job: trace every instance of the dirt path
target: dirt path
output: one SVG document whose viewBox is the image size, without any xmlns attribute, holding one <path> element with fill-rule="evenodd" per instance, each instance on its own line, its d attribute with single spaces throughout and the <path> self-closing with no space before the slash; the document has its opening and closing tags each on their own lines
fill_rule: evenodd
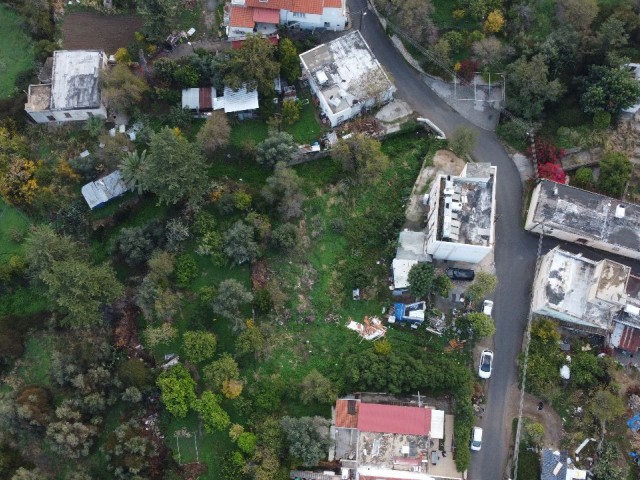
<svg viewBox="0 0 640 480">
<path fill-rule="evenodd" d="M 560 442 L 563 436 L 564 432 L 561 418 L 551 406 L 545 403 L 542 411 L 538 410 L 539 398 L 529 394 L 525 394 L 523 408 L 523 416 L 543 425 L 545 430 L 544 443 L 545 447 L 557 449 L 560 447 Z M 512 419 L 518 416 L 520 393 L 516 386 L 512 386 L 508 395 L 506 403 L 507 407 L 504 414 L 505 435 L 508 439 L 507 444 L 512 444 L 511 440 L 513 435 L 511 431 Z"/>
<path fill-rule="evenodd" d="M 418 231 L 423 228 L 424 207 L 422 203 L 423 194 L 426 193 L 428 182 L 432 181 L 440 173 L 447 175 L 458 175 L 464 167 L 465 162 L 459 158 L 453 153 L 447 150 L 440 150 L 435 153 L 432 167 L 426 167 L 421 170 L 414 185 L 409 202 L 406 208 L 406 220 L 404 228 L 411 230 Z"/>
</svg>

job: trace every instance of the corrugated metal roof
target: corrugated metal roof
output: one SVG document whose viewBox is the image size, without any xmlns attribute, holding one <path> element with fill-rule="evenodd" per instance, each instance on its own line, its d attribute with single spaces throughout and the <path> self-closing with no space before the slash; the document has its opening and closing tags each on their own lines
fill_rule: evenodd
<svg viewBox="0 0 640 480">
<path fill-rule="evenodd" d="M 195 110 L 199 109 L 199 88 L 190 88 L 188 89 L 182 89 L 182 108 L 187 108 Z"/>
<path fill-rule="evenodd" d="M 367 432 L 390 433 L 413 435 L 429 435 L 431 427 L 431 409 L 418 407 L 387 405 L 367 403 L 361 403 L 359 407 L 358 418 L 358 430 Z"/>
<path fill-rule="evenodd" d="M 257 90 L 249 91 L 244 86 L 236 91 L 235 91 L 225 85 L 223 98 L 218 98 L 216 102 L 214 102 L 214 109 L 224 108 L 225 113 L 230 113 L 242 111 L 258 109 L 259 107 Z"/>
<path fill-rule="evenodd" d="M 81 190 L 83 196 L 91 209 L 101 205 L 125 193 L 128 189 L 121 177 L 120 171 L 117 170 L 102 178 L 84 185 Z"/>
</svg>

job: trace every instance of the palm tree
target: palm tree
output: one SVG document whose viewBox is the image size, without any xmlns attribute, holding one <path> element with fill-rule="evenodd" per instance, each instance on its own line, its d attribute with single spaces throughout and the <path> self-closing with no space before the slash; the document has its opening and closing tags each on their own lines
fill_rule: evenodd
<svg viewBox="0 0 640 480">
<path fill-rule="evenodd" d="M 119 166 L 122 178 L 129 189 L 136 190 L 138 194 L 142 194 L 146 189 L 144 183 L 145 171 L 149 158 L 146 149 L 140 154 L 136 151 L 126 153 Z"/>
</svg>

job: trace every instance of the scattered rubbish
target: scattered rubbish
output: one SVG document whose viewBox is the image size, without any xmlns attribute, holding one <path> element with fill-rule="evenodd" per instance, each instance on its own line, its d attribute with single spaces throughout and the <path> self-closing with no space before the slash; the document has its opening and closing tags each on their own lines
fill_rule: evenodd
<svg viewBox="0 0 640 480">
<path fill-rule="evenodd" d="M 361 337 L 366 340 L 375 340 L 385 336 L 387 328 L 383 326 L 381 320 L 376 317 L 371 317 L 365 316 L 363 322 L 365 323 L 361 323 L 350 320 L 346 327 L 354 331 L 358 332 Z"/>
<path fill-rule="evenodd" d="M 560 374 L 561 378 L 565 380 L 569 380 L 570 378 L 570 370 L 569 366 L 565 365 L 563 365 L 560 369 Z"/>
</svg>

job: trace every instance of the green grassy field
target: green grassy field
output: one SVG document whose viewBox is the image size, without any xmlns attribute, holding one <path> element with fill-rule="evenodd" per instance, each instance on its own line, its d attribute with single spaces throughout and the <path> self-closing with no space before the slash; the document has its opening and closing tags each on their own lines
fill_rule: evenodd
<svg viewBox="0 0 640 480">
<path fill-rule="evenodd" d="M 0 198 L 0 263 L 4 263 L 13 255 L 20 253 L 23 248 L 20 240 L 22 236 L 26 235 L 28 228 L 30 224 L 30 220 L 21 212 L 15 208 L 7 204 Z"/>
<path fill-rule="evenodd" d="M 0 72 L 0 98 L 6 98 L 12 96 L 15 92 L 15 82 L 18 74 L 30 68 L 33 64 L 34 59 L 31 42 L 29 38 L 22 29 L 21 24 L 22 20 L 14 11 L 5 6 L 0 4 Z"/>
</svg>

